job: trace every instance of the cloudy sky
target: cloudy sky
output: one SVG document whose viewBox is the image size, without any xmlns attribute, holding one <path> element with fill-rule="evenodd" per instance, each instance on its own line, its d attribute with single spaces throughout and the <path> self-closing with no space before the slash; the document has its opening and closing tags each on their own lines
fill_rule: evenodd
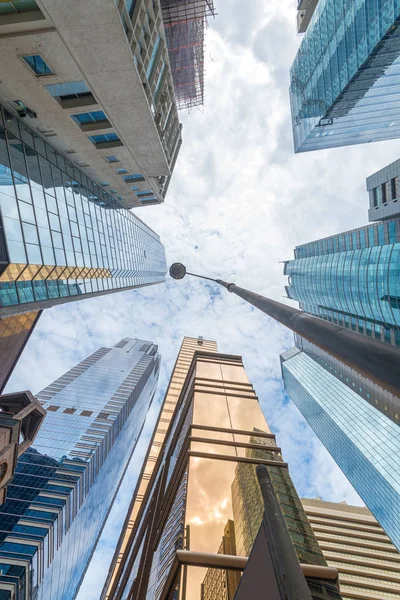
<svg viewBox="0 0 400 600">
<path fill-rule="evenodd" d="M 291 258 L 295 245 L 366 224 L 368 201 L 365 185 L 365 177 L 399 157 L 399 142 L 395 141 L 299 155 L 293 153 L 288 91 L 290 66 L 300 41 L 296 31 L 296 0 L 214 0 L 219 15 L 210 24 L 206 39 L 206 103 L 204 109 L 182 115 L 184 142 L 165 205 L 138 209 L 138 215 L 161 235 L 166 248 L 168 263 L 180 260 L 192 270 L 212 276 L 219 276 L 276 299 L 283 299 L 285 282 L 280 261 Z M 8 391 L 29 388 L 35 393 L 101 346 L 111 345 L 127 335 L 153 341 L 159 345 L 163 360 L 158 399 L 160 404 L 183 335 L 216 339 L 222 352 L 242 355 L 247 372 L 258 393 L 266 417 L 276 434 L 300 494 L 357 503 L 361 501 L 283 391 L 280 377 L 279 354 L 293 344 L 291 334 L 235 297 L 197 280 L 172 281 L 168 278 L 166 284 L 56 307 L 44 313 L 8 386 Z M 146 429 L 79 595 L 79 600 L 97 600 L 113 549 L 157 413 L 158 403 L 147 417 Z"/>
</svg>

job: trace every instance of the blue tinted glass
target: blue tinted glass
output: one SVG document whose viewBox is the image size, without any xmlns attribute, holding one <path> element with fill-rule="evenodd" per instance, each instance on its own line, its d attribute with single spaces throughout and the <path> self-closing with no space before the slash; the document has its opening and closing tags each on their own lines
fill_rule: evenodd
<svg viewBox="0 0 400 600">
<path fill-rule="evenodd" d="M 84 81 L 77 81 L 73 82 L 68 82 L 66 83 L 49 85 L 45 86 L 51 95 L 55 97 L 77 94 L 82 93 L 90 92 L 90 89 Z"/>
<path fill-rule="evenodd" d="M 40 55 L 32 55 L 30 56 L 23 56 L 22 58 L 24 61 L 31 69 L 37 76 L 43 75 L 50 75 L 53 73 L 49 66 L 48 66 Z"/>
<path fill-rule="evenodd" d="M 139 192 L 138 191 L 137 196 L 140 197 L 144 196 L 155 193 L 151 190 L 144 190 Z"/>
<path fill-rule="evenodd" d="M 397 42 L 397 25 L 400 14 L 400 2 L 392 0 L 319 0 L 292 66 L 290 90 L 293 132 L 296 152 L 306 151 L 396 138 L 400 137 L 400 110 L 399 95 L 400 72 L 398 67 L 399 49 Z"/>
<path fill-rule="evenodd" d="M 142 174 L 130 174 L 132 175 L 127 175 L 123 176 L 123 178 L 125 181 L 136 180 L 143 180 L 144 178 Z"/>
<path fill-rule="evenodd" d="M 380 225 L 377 229 L 378 229 L 378 244 L 380 245 L 384 245 L 385 241 L 384 230 L 384 225 Z"/>
<path fill-rule="evenodd" d="M 110 163 L 119 162 L 119 160 L 115 155 L 105 156 L 106 161 Z"/>
<path fill-rule="evenodd" d="M 160 35 L 157 35 L 156 41 L 155 41 L 150 59 L 146 74 L 147 79 L 149 80 L 151 76 L 153 71 L 154 65 L 158 50 L 160 42 Z"/>
<path fill-rule="evenodd" d="M 123 168 L 120 168 L 116 170 L 116 173 L 120 174 L 127 173 L 127 169 Z"/>
<path fill-rule="evenodd" d="M 282 369 L 286 391 L 373 514 L 384 528 L 396 546 L 400 549 L 400 523 L 398 516 L 400 509 L 400 493 L 399 484 L 400 458 L 395 449 L 400 447 L 400 427 L 344 383 L 325 369 L 310 356 L 304 352 L 299 352 L 283 362 Z M 356 376 L 368 383 L 360 374 Z"/>
<path fill-rule="evenodd" d="M 79 123 L 94 123 L 108 120 L 105 114 L 103 111 L 93 111 L 95 112 L 82 113 L 71 115 L 72 119 Z"/>
<path fill-rule="evenodd" d="M 112 133 L 104 134 L 99 134 L 91 136 L 89 136 L 89 138 L 94 144 L 99 143 L 101 143 L 109 141 L 118 141 L 119 139 L 118 135 L 114 132 L 110 132 Z"/>
<path fill-rule="evenodd" d="M 111 348 L 101 348 L 39 393 L 38 397 L 49 410 L 33 445 L 18 459 L 15 477 L 8 489 L 7 501 L 0 505 L 0 589 L 7 582 L 8 566 L 12 565 L 13 580 L 20 592 L 22 583 L 19 579 L 28 570 L 30 574 L 37 571 L 37 560 L 41 566 L 35 583 L 30 576 L 26 582 L 28 592 L 15 598 L 39 598 L 43 600 L 59 600 L 74 598 L 112 504 L 132 452 L 135 447 L 156 387 L 158 373 L 159 357 L 156 346 L 153 354 L 145 354 L 153 344 L 145 341 L 126 338 Z M 19 560 L 24 566 L 20 574 L 14 567 Z"/>
<path fill-rule="evenodd" d="M 396 241 L 396 222 L 392 221 L 394 222 L 389 222 L 388 228 L 389 230 L 389 243 L 395 243 Z"/>
</svg>

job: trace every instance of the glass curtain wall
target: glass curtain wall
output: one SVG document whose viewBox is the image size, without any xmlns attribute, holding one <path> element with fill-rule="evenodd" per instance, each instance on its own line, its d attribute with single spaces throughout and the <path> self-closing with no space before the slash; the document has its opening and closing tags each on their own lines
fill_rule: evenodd
<svg viewBox="0 0 400 600">
<path fill-rule="evenodd" d="M 228 585 L 230 597 L 235 593 L 239 578 L 230 571 L 228 563 L 218 575 L 208 568 L 206 558 L 202 566 L 179 566 L 178 549 L 196 553 L 249 555 L 261 523 L 264 506 L 256 474 L 256 466 L 263 463 L 267 466 L 300 562 L 319 565 L 326 564 L 291 480 L 288 468 L 261 411 L 256 394 L 247 377 L 240 357 L 201 351 L 200 345 L 188 369 L 162 441 L 156 434 L 150 446 L 159 445 L 159 455 L 144 492 L 141 479 L 134 495 L 134 504 L 140 498 L 140 506 L 135 521 L 126 522 L 129 538 L 119 550 L 117 570 L 112 569 L 114 578 L 104 591 L 103 598 L 123 600 L 142 597 L 148 600 L 164 600 L 168 598 L 183 600 L 211 600 L 224 584 Z M 313 598 L 340 599 L 336 586 L 317 580 L 309 586 Z M 227 525 L 230 539 L 235 538 L 235 544 L 227 543 Z M 162 410 L 169 406 L 167 401 Z"/>
<path fill-rule="evenodd" d="M 54 150 L 50 144 L 36 134 L 20 119 L 2 108 L 0 115 L 0 206 L 1 213 L 0 244 L 0 312 L 10 314 L 35 307 L 40 302 L 41 308 L 73 298 L 79 299 L 89 294 L 95 295 L 164 281 L 166 269 L 164 249 L 157 235 L 132 213 L 122 208 L 115 199 L 92 181 L 66 158 Z"/>
<path fill-rule="evenodd" d="M 400 115 L 399 98 L 400 66 L 398 60 L 400 53 L 400 5 L 398 0 L 319 0 L 312 18 L 291 68 L 290 98 L 295 151 L 300 152 L 398 138 L 400 134 Z"/>
<path fill-rule="evenodd" d="M 400 268 L 400 219 L 388 219 L 388 220 L 300 246 L 295 249 L 295 259 L 286 262 L 284 272 L 289 278 L 289 285 L 285 288 L 289 297 L 299 302 L 302 309 L 306 312 L 340 324 L 359 332 L 393 344 L 400 344 L 400 280 L 398 275 Z"/>
</svg>

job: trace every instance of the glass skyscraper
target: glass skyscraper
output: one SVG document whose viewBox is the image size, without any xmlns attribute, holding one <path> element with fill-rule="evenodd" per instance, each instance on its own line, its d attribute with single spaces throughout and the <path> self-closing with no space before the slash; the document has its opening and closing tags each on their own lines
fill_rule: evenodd
<svg viewBox="0 0 400 600">
<path fill-rule="evenodd" d="M 8 488 L 7 502 L 0 506 L 0 598 L 19 600 L 70 600 L 75 597 L 135 447 L 155 392 L 159 370 L 160 358 L 156 346 L 149 342 L 125 338 L 111 348 L 101 348 L 44 389 L 37 396 L 47 411 L 47 415 L 32 447 L 21 456 L 17 464 L 15 478 Z"/>
<path fill-rule="evenodd" d="M 300 152 L 391 139 L 400 138 L 400 106 L 399 102 L 400 62 L 400 3 L 396 0 L 319 0 L 292 66 L 290 92 L 295 151 Z"/>
<path fill-rule="evenodd" d="M 390 218 L 367 226 L 295 247 L 295 259 L 285 262 L 284 273 L 289 278 L 286 290 L 288 297 L 298 301 L 301 309 L 308 313 L 339 324 L 360 333 L 380 339 L 385 342 L 400 345 L 400 218 Z"/>
<path fill-rule="evenodd" d="M 0 108 L 0 317 L 47 307 L 61 303 L 156 283 L 164 281 L 166 266 L 164 249 L 158 236 L 137 217 L 119 204 L 113 189 L 107 191 L 90 180 L 79 167 L 55 149 L 21 119 L 5 108 Z"/>
<path fill-rule="evenodd" d="M 233 600 L 239 580 L 238 573 L 230 569 L 232 554 L 248 557 L 261 524 L 264 506 L 256 474 L 257 464 L 266 464 L 294 546 L 301 563 L 325 566 L 326 562 L 308 521 L 289 474 L 288 467 L 265 420 L 253 387 L 247 377 L 240 357 L 218 353 L 215 342 L 201 339 L 184 338 L 147 454 L 102 595 L 102 599 L 123 600 L 130 598 L 189 600 Z M 308 582 L 313 599 L 340 599 L 335 583 L 315 579 Z"/>
<path fill-rule="evenodd" d="M 400 454 L 400 426 L 374 406 L 374 398 L 369 403 L 363 396 L 365 386 L 369 383 L 359 375 L 352 381 L 349 373 L 345 376 L 340 376 L 340 362 L 336 361 L 336 372 L 334 363 L 325 362 L 323 353 L 318 357 L 307 348 L 299 344 L 301 348 L 294 348 L 281 355 L 282 372 L 285 390 L 348 479 L 398 549 L 400 549 Z"/>
</svg>

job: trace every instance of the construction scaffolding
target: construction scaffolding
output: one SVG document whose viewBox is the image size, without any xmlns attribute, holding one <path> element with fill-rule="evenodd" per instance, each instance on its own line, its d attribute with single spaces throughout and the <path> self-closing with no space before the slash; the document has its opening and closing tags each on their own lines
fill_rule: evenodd
<svg viewBox="0 0 400 600">
<path fill-rule="evenodd" d="M 161 5 L 176 99 L 178 109 L 189 109 L 196 106 L 203 105 L 204 101 L 204 34 L 207 23 L 207 17 L 216 15 L 212 0 L 161 0 Z"/>
</svg>

